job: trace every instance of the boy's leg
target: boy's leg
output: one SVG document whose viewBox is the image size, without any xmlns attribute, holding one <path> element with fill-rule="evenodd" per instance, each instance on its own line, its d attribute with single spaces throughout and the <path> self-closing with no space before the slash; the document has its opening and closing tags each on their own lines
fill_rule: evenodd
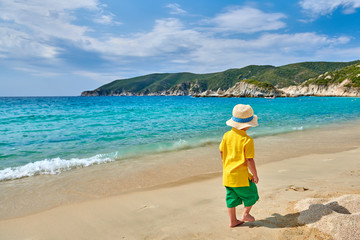
<svg viewBox="0 0 360 240">
<path fill-rule="evenodd" d="M 244 223 L 244 221 L 241 221 L 236 218 L 236 207 L 232 207 L 234 208 L 228 208 L 228 211 L 230 219 L 230 225 L 228 226 L 232 227 L 235 227 Z"/>
<path fill-rule="evenodd" d="M 253 206 L 248 206 L 250 207 L 244 207 L 243 214 L 241 220 L 244 221 L 252 222 L 256 220 L 255 219 L 251 214 L 250 216 L 250 211 L 252 207 Z"/>
</svg>

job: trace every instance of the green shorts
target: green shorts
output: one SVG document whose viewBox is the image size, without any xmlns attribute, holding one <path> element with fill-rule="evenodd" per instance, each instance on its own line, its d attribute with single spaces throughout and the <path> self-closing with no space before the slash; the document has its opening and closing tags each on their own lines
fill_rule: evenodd
<svg viewBox="0 0 360 240">
<path fill-rule="evenodd" d="M 229 187 L 225 186 L 227 191 L 226 200 L 227 206 L 228 208 L 232 208 L 242 204 L 243 202 L 245 207 L 248 207 L 253 205 L 257 202 L 259 198 L 256 184 L 250 180 L 249 181 L 249 186 L 243 187 Z"/>
</svg>

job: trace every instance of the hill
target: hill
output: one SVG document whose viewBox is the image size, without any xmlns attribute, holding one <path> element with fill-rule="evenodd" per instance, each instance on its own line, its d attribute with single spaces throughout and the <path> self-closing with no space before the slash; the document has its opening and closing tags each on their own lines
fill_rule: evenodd
<svg viewBox="0 0 360 240">
<path fill-rule="evenodd" d="M 294 85 L 299 85 L 311 78 L 315 78 L 322 74 L 340 69 L 352 65 L 360 63 L 360 61 L 353 61 L 351 62 L 305 62 L 286 65 L 278 67 L 267 65 L 252 65 L 238 69 L 230 69 L 222 72 L 203 74 L 197 74 L 185 72 L 183 73 L 158 73 L 126 79 L 116 80 L 100 87 L 92 91 L 86 91 L 81 94 L 83 96 L 99 96 L 122 95 L 191 95 L 207 91 L 215 91 L 220 90 L 225 91 L 241 81 L 251 79 L 252 82 L 256 82 L 258 86 L 262 85 L 267 86 L 274 86 L 277 88 L 282 88 Z"/>
<path fill-rule="evenodd" d="M 360 64 L 357 63 L 334 71 L 324 73 L 315 78 L 312 78 L 305 82 L 299 85 L 295 86 L 291 86 L 279 90 L 286 94 L 286 96 L 345 96 L 360 97 Z"/>
<path fill-rule="evenodd" d="M 331 72 L 327 72 L 318 76 L 317 78 L 310 79 L 304 84 L 308 85 L 312 84 L 326 86 L 333 84 L 340 84 L 345 81 L 347 81 L 346 85 L 349 87 L 360 87 L 360 66 L 359 64 L 355 64 Z"/>
</svg>

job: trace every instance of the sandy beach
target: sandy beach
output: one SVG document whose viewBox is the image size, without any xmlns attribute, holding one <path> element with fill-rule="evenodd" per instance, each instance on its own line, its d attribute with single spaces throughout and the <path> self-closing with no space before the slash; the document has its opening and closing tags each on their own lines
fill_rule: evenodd
<svg viewBox="0 0 360 240">
<path fill-rule="evenodd" d="M 258 185 L 260 200 L 251 211 L 257 221 L 234 228 L 228 228 L 228 217 L 225 202 L 225 191 L 221 179 L 221 162 L 216 145 L 210 145 L 199 148 L 149 156 L 129 161 L 115 162 L 72 171 L 53 176 L 39 176 L 0 183 L 0 239 L 246 239 L 360 239 L 360 126 L 357 122 L 260 138 L 255 139 L 256 159 L 260 181 Z M 243 207 L 238 207 L 239 214 Z"/>
</svg>

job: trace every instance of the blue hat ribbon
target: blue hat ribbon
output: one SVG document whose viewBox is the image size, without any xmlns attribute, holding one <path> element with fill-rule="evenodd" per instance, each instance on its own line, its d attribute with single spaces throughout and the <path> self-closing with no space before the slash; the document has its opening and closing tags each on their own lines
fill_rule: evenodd
<svg viewBox="0 0 360 240">
<path fill-rule="evenodd" d="M 245 123 L 249 122 L 253 120 L 254 116 L 252 116 L 248 118 L 243 119 L 241 118 L 237 118 L 233 116 L 232 115 L 232 120 L 239 123 Z"/>
</svg>

